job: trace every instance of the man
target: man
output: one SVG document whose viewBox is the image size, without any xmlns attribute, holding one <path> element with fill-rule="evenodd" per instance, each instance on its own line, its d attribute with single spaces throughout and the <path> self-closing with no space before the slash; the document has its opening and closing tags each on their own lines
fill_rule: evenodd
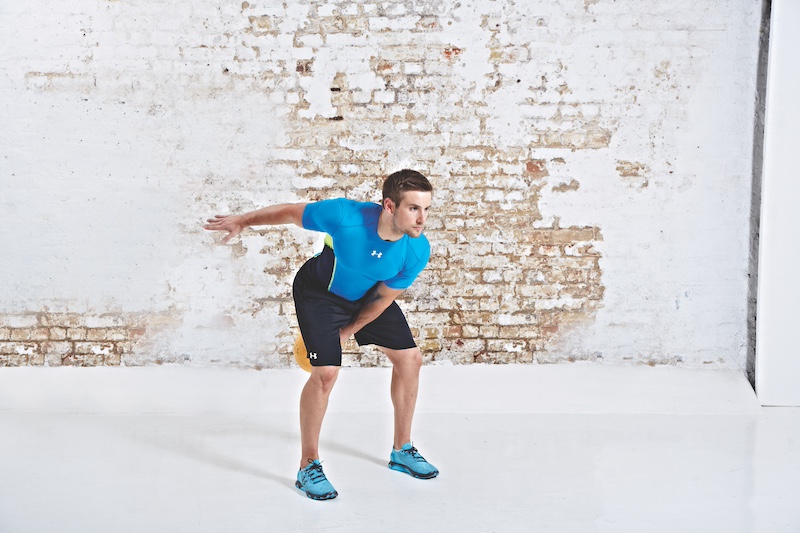
<svg viewBox="0 0 800 533">
<path fill-rule="evenodd" d="M 438 475 L 438 470 L 424 459 L 411 443 L 411 427 L 417 397 L 422 355 L 414 341 L 405 318 L 395 300 L 412 283 L 429 259 L 430 245 L 422 233 L 432 201 L 432 185 L 421 173 L 406 169 L 389 175 L 384 182 L 382 204 L 362 203 L 345 199 L 325 200 L 319 202 L 275 205 L 241 215 L 219 216 L 209 220 L 204 229 L 226 231 L 225 243 L 249 226 L 288 224 L 326 233 L 324 250 L 306 262 L 297 273 L 292 289 L 298 321 L 312 367 L 311 374 L 301 394 L 300 413 L 302 452 L 296 486 L 314 500 L 334 499 L 338 494 L 324 474 L 319 459 L 319 435 L 331 391 L 338 377 L 342 355 L 342 343 L 354 335 L 359 345 L 375 344 L 393 364 L 391 394 L 394 409 L 394 440 L 388 467 L 422 479 L 431 479 Z"/>
</svg>

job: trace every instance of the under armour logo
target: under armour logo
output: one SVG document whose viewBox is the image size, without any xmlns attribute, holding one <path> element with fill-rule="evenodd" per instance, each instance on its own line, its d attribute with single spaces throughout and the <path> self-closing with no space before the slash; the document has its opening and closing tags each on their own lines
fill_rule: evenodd
<svg viewBox="0 0 800 533">
<path fill-rule="evenodd" d="M 309 359 L 313 359 L 316 360 L 318 354 L 314 352 L 309 352 L 308 355 Z"/>
<path fill-rule="evenodd" d="M 379 259 L 382 257 L 382 252 L 377 252 L 377 250 L 373 250 L 371 254 L 371 256 L 376 257 Z"/>
</svg>

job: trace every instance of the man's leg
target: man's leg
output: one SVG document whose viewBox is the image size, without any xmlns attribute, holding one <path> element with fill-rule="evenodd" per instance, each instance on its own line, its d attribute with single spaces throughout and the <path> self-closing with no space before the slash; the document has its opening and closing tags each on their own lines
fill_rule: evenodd
<svg viewBox="0 0 800 533">
<path fill-rule="evenodd" d="M 390 456 L 389 467 L 421 479 L 431 479 L 438 476 L 439 472 L 437 468 L 426 461 L 412 444 L 411 439 L 411 427 L 416 404 L 419 382 L 419 374 L 422 363 L 421 351 L 417 348 L 401 350 L 393 350 L 385 348 L 381 348 L 393 364 L 393 370 L 391 388 L 391 393 L 394 409 L 395 427 L 393 449 Z"/>
<path fill-rule="evenodd" d="M 418 347 L 401 350 L 396 350 L 380 347 L 381 351 L 386 355 L 393 365 L 391 387 L 391 396 L 394 408 L 394 448 L 398 450 L 406 443 L 411 442 L 411 429 L 418 393 L 420 369 L 422 365 L 422 355 Z"/>
<path fill-rule="evenodd" d="M 338 376 L 340 366 L 319 366 L 312 368 L 311 375 L 303 389 L 300 400 L 300 421 L 302 452 L 300 465 L 301 469 L 308 465 L 309 460 L 319 460 L 319 439 L 322 422 L 327 408 L 329 396 Z"/>
</svg>

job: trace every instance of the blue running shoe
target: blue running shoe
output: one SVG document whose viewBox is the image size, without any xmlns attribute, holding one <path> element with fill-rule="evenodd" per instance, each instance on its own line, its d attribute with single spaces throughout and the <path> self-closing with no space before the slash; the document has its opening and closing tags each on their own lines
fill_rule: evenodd
<svg viewBox="0 0 800 533">
<path fill-rule="evenodd" d="M 316 500 L 328 500 L 337 497 L 338 493 L 327 479 L 323 471 L 320 461 L 309 459 L 309 465 L 299 471 L 297 476 L 296 487 L 306 493 L 307 497 Z"/>
<path fill-rule="evenodd" d="M 389 465 L 391 469 L 406 473 L 418 479 L 431 479 L 437 476 L 439 473 L 438 469 L 429 463 L 421 456 L 416 448 L 410 443 L 405 443 L 400 451 L 392 449 Z"/>
</svg>

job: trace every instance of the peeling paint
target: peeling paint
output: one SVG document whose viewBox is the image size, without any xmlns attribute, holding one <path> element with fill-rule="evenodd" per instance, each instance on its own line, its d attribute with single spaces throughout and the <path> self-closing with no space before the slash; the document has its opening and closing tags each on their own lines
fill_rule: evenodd
<svg viewBox="0 0 800 533">
<path fill-rule="evenodd" d="M 580 187 L 580 183 L 576 180 L 572 179 L 567 183 L 562 183 L 556 186 L 554 186 L 552 190 L 555 192 L 559 192 L 561 193 L 571 191 L 577 191 Z"/>
<path fill-rule="evenodd" d="M 646 188 L 649 184 L 648 176 L 650 175 L 650 169 L 646 164 L 638 162 L 619 160 L 617 162 L 616 169 L 620 177 L 625 184 L 630 187 L 639 189 Z"/>
<path fill-rule="evenodd" d="M 242 212 L 275 202 L 311 201 L 338 196 L 376 202 L 382 176 L 396 168 L 414 167 L 431 176 L 437 191 L 427 233 L 434 251 L 429 267 L 401 299 L 428 362 L 543 363 L 588 360 L 736 365 L 741 314 L 735 280 L 744 270 L 735 238 L 747 224 L 736 192 L 748 186 L 751 167 L 747 155 L 753 70 L 751 7 L 742 0 L 730 4 L 708 1 L 672 6 L 650 1 L 634 6 L 587 0 L 582 5 L 502 0 L 496 2 L 266 3 L 214 4 L 200 0 L 189 11 L 154 2 L 123 2 L 54 13 L 39 6 L 7 15 L 8 87 L 0 89 L 15 133 L 1 166 L 5 173 L 0 203 L 7 214 L 36 221 L 28 239 L 5 236 L 15 252 L 0 260 L 0 277 L 8 286 L 0 312 L 0 365 L 61 365 L 220 364 L 257 368 L 288 366 L 295 326 L 291 296 L 291 276 L 312 252 L 316 237 L 296 228 L 257 228 L 224 247 L 200 229 L 201 220 L 215 213 Z M 344 363 L 364 366 L 388 364 L 378 352 L 347 345 Z M 711 287 L 703 297 L 675 305 L 683 285 Z M 695 230 L 712 218 L 730 225 L 701 236 Z M 714 281 L 693 265 L 710 263 Z M 648 222 L 656 210 L 670 225 Z M 716 31 L 686 30 L 688 22 Z M 702 210 L 714 190 L 714 210 Z M 718 86 L 727 87 L 726 99 L 718 99 Z"/>
</svg>

